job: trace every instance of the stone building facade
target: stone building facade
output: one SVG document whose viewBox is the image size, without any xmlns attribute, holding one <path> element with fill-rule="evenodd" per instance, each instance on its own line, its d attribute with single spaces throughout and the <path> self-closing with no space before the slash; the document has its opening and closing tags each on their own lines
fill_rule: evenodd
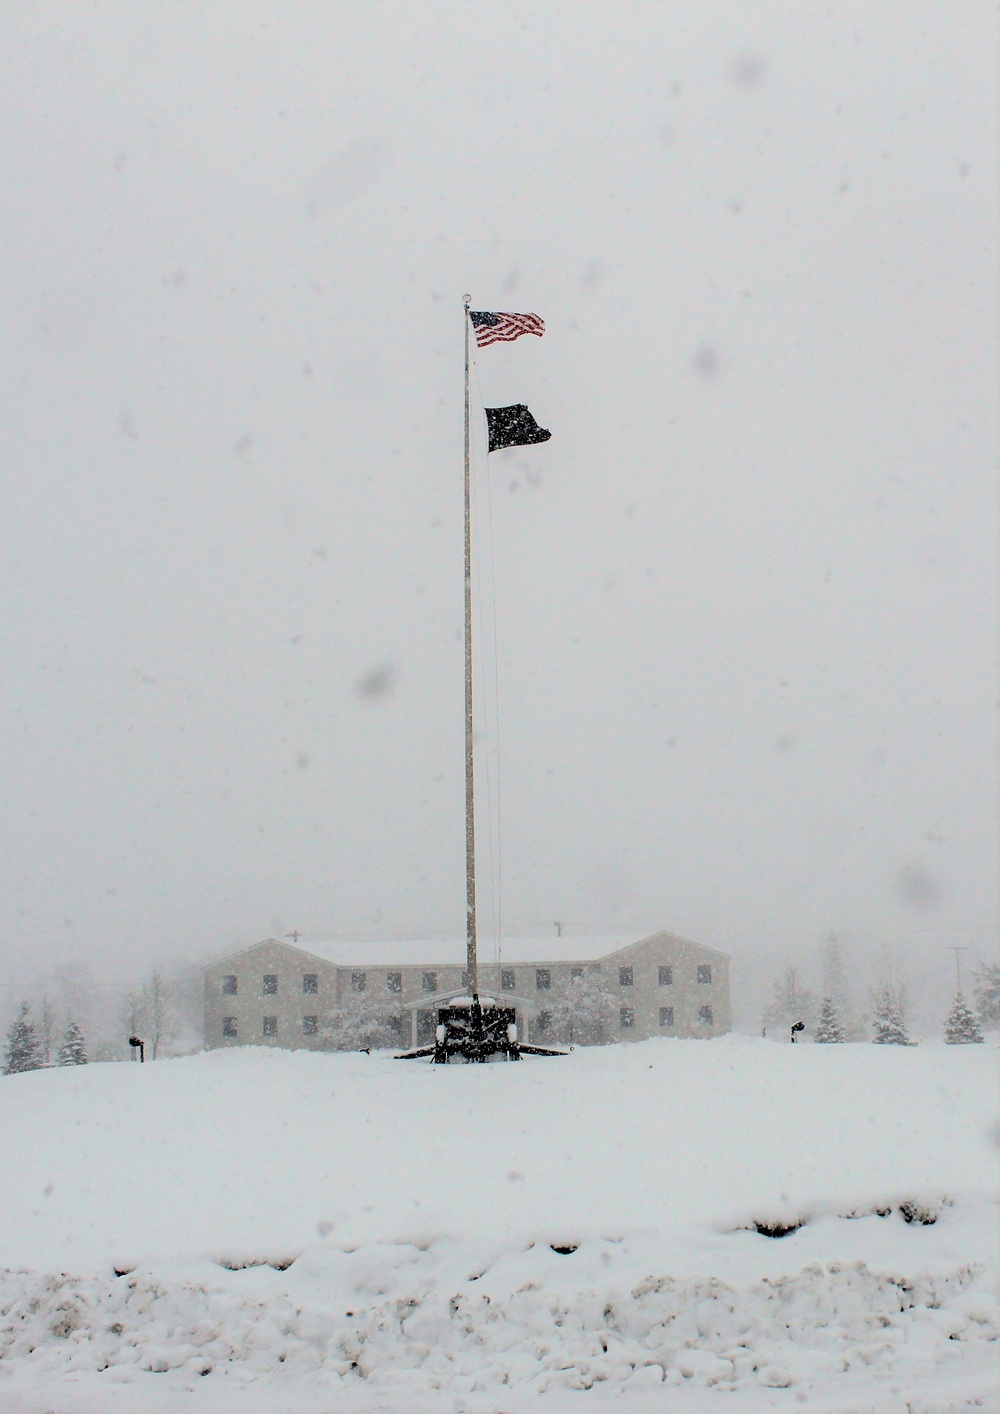
<svg viewBox="0 0 1000 1414">
<path fill-rule="evenodd" d="M 433 1037 L 437 1007 L 465 989 L 468 980 L 461 962 L 416 960 L 427 944 L 380 944 L 381 960 L 341 945 L 323 949 L 325 956 L 270 937 L 205 968 L 205 1048 L 249 1045 L 320 1049 L 331 1048 L 330 1018 L 362 998 L 385 1020 L 384 1039 L 399 1046 L 422 1044 Z M 520 1036 L 536 1040 L 557 1039 L 552 1024 L 552 999 L 564 994 L 567 981 L 587 978 L 598 981 L 604 1002 L 601 1041 L 639 1041 L 655 1036 L 710 1038 L 731 1030 L 729 956 L 665 931 L 635 940 L 561 938 L 557 949 L 553 939 L 505 940 L 500 961 L 480 965 L 480 991 L 516 1008 Z M 438 944 L 454 954 L 458 944 Z"/>
</svg>

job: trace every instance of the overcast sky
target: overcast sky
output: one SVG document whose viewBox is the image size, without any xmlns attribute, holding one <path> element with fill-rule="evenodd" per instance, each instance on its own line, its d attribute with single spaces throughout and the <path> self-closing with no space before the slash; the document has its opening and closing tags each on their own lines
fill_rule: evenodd
<svg viewBox="0 0 1000 1414">
<path fill-rule="evenodd" d="M 68 958 L 117 974 L 169 956 L 205 959 L 268 934 L 463 935 L 462 306 L 540 313 L 547 333 L 478 353 L 474 380 L 483 934 L 496 925 L 587 932 L 667 928 L 733 953 L 805 945 L 841 929 L 867 947 L 995 949 L 997 913 L 997 14 L 991 3 L 507 3 L 5 3 L 0 11 L 3 542 L 0 971 L 15 977 Z M 482 401 L 527 403 L 552 441 L 486 458 Z"/>
</svg>

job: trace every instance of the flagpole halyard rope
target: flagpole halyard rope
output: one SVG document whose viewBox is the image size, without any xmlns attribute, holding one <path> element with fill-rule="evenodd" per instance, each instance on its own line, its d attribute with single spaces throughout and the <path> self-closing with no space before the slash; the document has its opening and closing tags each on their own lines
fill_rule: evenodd
<svg viewBox="0 0 1000 1414">
<path fill-rule="evenodd" d="M 487 456 L 486 473 L 486 499 L 489 534 L 490 584 L 492 624 L 494 698 L 493 704 L 496 750 L 496 842 L 494 854 L 492 799 L 490 788 L 490 762 L 488 746 L 489 723 L 485 697 L 483 703 L 484 726 L 487 739 L 487 794 L 490 855 L 490 880 L 492 890 L 492 908 L 494 960 L 499 968 L 501 959 L 503 891 L 502 868 L 501 773 L 500 754 L 498 651 L 495 542 L 492 497 L 492 483 Z M 482 576 L 479 567 L 482 556 L 477 561 L 477 580 L 479 584 L 479 607 L 481 636 L 486 633 L 483 621 L 483 609 Z M 480 405 L 485 404 L 479 373 L 478 362 L 473 352 L 472 369 Z M 494 878 L 494 858 L 496 865 L 496 877 Z"/>
<path fill-rule="evenodd" d="M 465 585 L 464 594 L 465 616 L 464 637 L 465 655 L 466 874 L 467 914 L 467 963 L 469 990 L 475 996 L 478 992 L 478 972 L 476 916 L 475 843 L 473 724 L 473 686 L 471 596 L 471 489 L 470 460 L 470 327 L 469 310 L 472 296 L 465 295 L 463 312 L 464 332 L 465 381 L 464 430 L 465 437 L 464 514 L 465 545 L 464 550 Z"/>
</svg>

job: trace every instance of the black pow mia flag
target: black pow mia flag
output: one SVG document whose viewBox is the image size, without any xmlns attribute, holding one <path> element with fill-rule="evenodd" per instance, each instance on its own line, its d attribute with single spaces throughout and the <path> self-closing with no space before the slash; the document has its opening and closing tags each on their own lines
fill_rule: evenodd
<svg viewBox="0 0 1000 1414">
<path fill-rule="evenodd" d="M 505 448 L 537 444 L 550 440 L 551 432 L 539 426 L 525 404 L 518 404 L 499 408 L 485 408 L 488 425 L 489 439 L 488 452 Z"/>
</svg>

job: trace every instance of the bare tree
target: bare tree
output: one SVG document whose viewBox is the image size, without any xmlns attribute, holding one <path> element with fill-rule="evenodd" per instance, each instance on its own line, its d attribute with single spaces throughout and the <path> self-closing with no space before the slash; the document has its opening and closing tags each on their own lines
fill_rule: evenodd
<svg viewBox="0 0 1000 1414">
<path fill-rule="evenodd" d="M 601 973 L 585 972 L 582 976 L 563 980 L 552 989 L 546 1009 L 553 1039 L 569 1044 L 590 1045 L 606 1044 L 616 1038 L 612 1027 L 616 1007 L 616 1003 Z"/>
<path fill-rule="evenodd" d="M 56 1018 L 54 1009 L 47 994 L 43 993 L 37 1028 L 38 1041 L 43 1065 L 48 1066 L 52 1060 L 52 1053 L 56 1032 Z"/>
<path fill-rule="evenodd" d="M 152 1060 L 156 1059 L 161 1046 L 173 1038 L 175 1027 L 175 1021 L 168 988 L 166 984 L 161 970 L 154 968 L 149 985 L 144 990 L 146 1005 L 147 1026 Z"/>
<path fill-rule="evenodd" d="M 980 961 L 979 966 L 974 978 L 974 995 L 981 1025 L 991 1029 L 1000 1027 L 1000 965 L 987 963 Z"/>
<path fill-rule="evenodd" d="M 326 1012 L 320 1022 L 319 1031 L 324 1047 L 336 1050 L 365 1050 L 393 1047 L 401 1042 L 401 1014 L 367 991 L 359 993 L 348 993 Z"/>
<path fill-rule="evenodd" d="M 772 999 L 763 1016 L 764 1025 L 781 1026 L 787 1031 L 795 1023 L 802 1022 L 807 1030 L 812 1031 L 816 1021 L 818 1009 L 815 994 L 801 983 L 797 969 L 789 964 L 782 978 L 774 982 L 772 989 Z"/>
<path fill-rule="evenodd" d="M 119 1020 L 120 1028 L 125 1037 L 138 1036 L 144 1039 L 148 1020 L 146 989 L 129 989 L 122 995 L 119 1005 Z"/>
</svg>

